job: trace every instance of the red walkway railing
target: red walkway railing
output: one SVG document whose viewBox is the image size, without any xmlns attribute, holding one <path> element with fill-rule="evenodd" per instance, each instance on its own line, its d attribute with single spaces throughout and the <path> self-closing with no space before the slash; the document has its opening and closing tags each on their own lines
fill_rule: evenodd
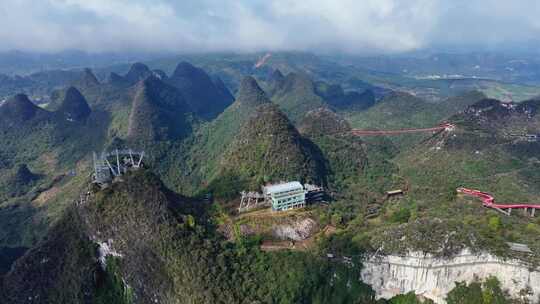
<svg viewBox="0 0 540 304">
<path fill-rule="evenodd" d="M 476 190 L 461 187 L 457 189 L 457 192 L 469 195 L 474 196 L 482 200 L 483 206 L 487 207 L 501 210 L 522 209 L 528 210 L 529 209 L 540 209 L 540 204 L 515 203 L 509 204 L 503 204 L 495 203 L 495 200 L 493 196 L 487 193 Z M 505 212 L 508 213 L 510 212 Z"/>
<path fill-rule="evenodd" d="M 354 135 L 366 136 L 389 135 L 394 135 L 411 133 L 432 132 L 442 131 L 444 130 L 449 131 L 454 130 L 455 126 L 449 123 L 445 123 L 435 127 L 425 128 L 413 128 L 393 130 L 367 130 L 353 129 L 349 132 Z"/>
</svg>

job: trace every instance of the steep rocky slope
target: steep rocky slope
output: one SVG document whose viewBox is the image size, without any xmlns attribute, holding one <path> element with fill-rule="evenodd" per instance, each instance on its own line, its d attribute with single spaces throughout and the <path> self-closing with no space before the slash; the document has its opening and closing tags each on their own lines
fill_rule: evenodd
<svg viewBox="0 0 540 304">
<path fill-rule="evenodd" d="M 272 96 L 272 101 L 279 105 L 282 110 L 288 115 L 289 119 L 295 123 L 300 121 L 308 111 L 322 107 L 326 104 L 323 98 L 317 95 L 314 82 L 305 74 L 290 73 L 282 80 L 276 82 L 276 87 Z"/>
<path fill-rule="evenodd" d="M 127 137 L 132 140 L 149 141 L 153 141 L 177 139 L 187 135 L 191 130 L 188 114 L 191 110 L 178 90 L 164 83 L 156 77 L 148 77 L 138 83 L 132 103 L 129 118 L 129 123 Z"/>
<path fill-rule="evenodd" d="M 77 79 L 76 79 L 72 82 L 72 86 L 74 86 L 78 88 L 94 88 L 99 87 L 100 83 L 96 76 L 94 74 L 91 69 L 87 68 L 86 67 L 83 71 L 82 75 Z"/>
<path fill-rule="evenodd" d="M 71 208 L 49 233 L 45 239 L 36 247 L 29 251 L 12 266 L 11 271 L 4 277 L 0 294 L 2 298 L 1 303 L 90 303 L 94 287 L 94 278 L 97 273 L 95 246 L 84 233 L 82 217 Z"/>
<path fill-rule="evenodd" d="M 67 193 L 60 194 L 54 204 L 46 204 L 48 200 L 38 203 L 32 201 L 41 193 L 50 190 L 51 194 L 56 192 L 59 185 L 71 180 L 78 172 L 73 170 L 78 162 L 85 158 L 92 151 L 99 150 L 106 137 L 106 128 L 109 122 L 107 114 L 100 111 L 89 111 L 82 97 L 73 88 L 63 101 L 61 110 L 53 112 L 42 109 L 36 106 L 24 95 L 17 96 L 11 101 L 0 106 L 0 116 L 6 116 L 0 119 L 0 180 L 5 183 L 0 188 L 0 247 L 29 247 L 46 232 L 47 224 L 57 219 L 55 215 L 66 206 Z M 27 178 L 31 175 L 25 170 L 20 170 L 26 166 L 31 169 L 32 174 L 40 178 Z M 51 202 L 56 199 L 51 196 Z"/>
<path fill-rule="evenodd" d="M 91 114 L 91 110 L 86 100 L 76 88 L 70 86 L 66 92 L 63 101 L 57 110 L 57 113 L 61 114 L 64 118 L 71 121 L 77 120 L 82 120 L 86 118 Z"/>
<path fill-rule="evenodd" d="M 213 179 L 214 187 L 216 183 L 220 185 L 218 192 L 224 192 L 228 187 L 234 195 L 239 190 L 246 189 L 255 190 L 265 183 L 275 183 L 280 181 L 297 180 L 321 185 L 325 183 L 325 167 L 324 160 L 317 147 L 301 136 L 285 115 L 279 109 L 275 104 L 263 104 L 255 109 L 255 112 L 242 127 L 225 153 L 219 167 L 219 174 Z"/>
<path fill-rule="evenodd" d="M 255 111 L 257 107 L 270 102 L 253 77 L 245 77 L 242 82 L 234 103 L 232 104 L 214 120 L 202 126 L 194 135 L 193 141 L 188 148 L 189 159 L 187 160 L 188 166 L 185 173 L 189 178 L 191 184 L 196 184 L 200 189 L 200 184 L 210 179 L 216 172 L 217 167 L 222 154 L 231 143 L 241 128 Z"/>
<path fill-rule="evenodd" d="M 4 161 L 13 164 L 20 162 L 34 162 L 45 154 L 58 153 L 71 160 L 83 153 L 79 148 L 85 150 L 100 144 L 104 138 L 103 129 L 108 123 L 108 115 L 100 111 L 92 112 L 83 96 L 75 88 L 69 88 L 57 111 L 51 111 L 45 110 L 33 104 L 26 95 L 18 95 L 9 100 L 0 107 L 0 136 L 4 144 L 0 149 L 5 156 Z M 68 155 L 76 149 L 75 155 Z M 81 138 L 79 134 L 87 134 Z M 88 146 L 89 140 L 94 142 Z"/>
<path fill-rule="evenodd" d="M 460 282 L 472 283 L 485 280 L 491 277 L 497 277 L 501 284 L 501 288 L 511 295 L 520 295 L 521 300 L 526 303 L 530 301 L 534 303 L 540 295 L 540 271 L 532 269 L 518 260 L 505 260 L 487 253 L 479 253 L 473 254 L 468 250 L 464 250 L 450 258 L 433 257 L 422 252 L 412 252 L 404 256 L 372 256 L 364 263 L 365 267 L 362 272 L 362 279 L 371 284 L 376 291 L 378 297 L 390 298 L 399 294 L 413 292 L 433 300 L 439 304 L 446 303 L 445 299 L 450 291 Z"/>
<path fill-rule="evenodd" d="M 316 136 L 343 134 L 351 130 L 351 128 L 348 122 L 337 114 L 327 108 L 321 108 L 309 111 L 299 125 L 299 129 L 302 134 L 306 134 L 313 137 Z"/>
<path fill-rule="evenodd" d="M 26 95 L 22 94 L 18 94 L 8 100 L 0 106 L 0 127 L 5 129 L 12 128 L 16 128 L 23 123 L 29 124 L 36 123 L 45 119 L 51 118 L 51 114 L 42 109 L 30 101 Z"/>
<path fill-rule="evenodd" d="M 272 71 L 272 72 L 265 83 L 266 84 L 265 89 L 269 96 L 273 96 L 279 89 L 283 87 L 285 79 L 285 77 L 279 69 L 276 69 Z"/>
<path fill-rule="evenodd" d="M 205 71 L 186 62 L 180 62 L 167 82 L 176 87 L 181 91 L 186 101 L 194 110 L 199 115 L 208 118 L 214 118 L 233 102 L 233 97 L 221 81 L 214 82 L 211 78 Z"/>
<path fill-rule="evenodd" d="M 8 199 L 8 198 L 20 196 L 28 192 L 30 188 L 32 188 L 41 177 L 37 174 L 31 172 L 26 164 L 20 164 L 14 168 L 6 170 L 7 172 L 0 170 L 1 174 L 0 177 L 0 188 L 3 188 L 0 192 L 0 200 L 3 201 Z"/>
<path fill-rule="evenodd" d="M 316 93 L 325 99 L 329 105 L 338 109 L 359 110 L 364 110 L 374 105 L 376 101 L 375 95 L 372 90 L 368 89 L 361 93 L 355 91 L 345 92 L 341 86 L 337 84 L 330 84 L 323 82 L 316 82 Z"/>
<path fill-rule="evenodd" d="M 368 139 L 355 136 L 350 133 L 351 125 L 339 114 L 326 108 L 309 111 L 300 124 L 299 129 L 302 134 L 307 137 L 318 146 L 327 162 L 328 187 L 334 198 L 339 201 L 345 198 L 355 197 L 360 198 L 356 203 L 348 202 L 350 208 L 357 210 L 363 210 L 367 203 L 379 198 L 385 189 L 401 186 L 402 182 L 392 177 L 397 171 L 397 167 L 388 160 L 395 154 L 395 146 L 390 142 L 382 138 Z"/>
<path fill-rule="evenodd" d="M 230 244 L 216 234 L 208 224 L 204 204 L 190 201 L 167 190 L 153 174 L 144 171 L 127 174 L 124 180 L 104 190 L 94 190 L 82 203 L 70 209 L 40 244 L 15 263 L 14 267 L 4 278 L 1 292 L 5 303 L 12 303 L 129 303 L 239 303 L 254 302 L 277 303 L 343 303 L 355 300 L 365 303 L 373 303 L 373 292 L 357 280 L 359 272 L 306 253 L 264 253 L 246 243 Z"/>
<path fill-rule="evenodd" d="M 130 68 L 130 69 L 127 73 L 123 78 L 124 81 L 129 85 L 133 85 L 146 78 L 153 75 L 152 71 L 145 65 L 141 63 L 134 63 Z"/>
</svg>

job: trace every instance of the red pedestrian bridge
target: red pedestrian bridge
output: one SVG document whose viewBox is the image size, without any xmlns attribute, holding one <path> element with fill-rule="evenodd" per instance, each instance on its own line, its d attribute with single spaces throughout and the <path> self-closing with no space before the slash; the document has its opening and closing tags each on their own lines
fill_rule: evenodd
<svg viewBox="0 0 540 304">
<path fill-rule="evenodd" d="M 412 133 L 432 132 L 447 131 L 452 131 L 455 129 L 455 125 L 448 123 L 444 123 L 435 127 L 425 128 L 413 128 L 390 130 L 369 130 L 353 129 L 349 132 L 354 135 L 365 136 L 377 136 L 392 135 L 396 135 Z"/>
<path fill-rule="evenodd" d="M 530 209 L 530 215 L 534 216 L 536 209 L 540 209 L 540 204 L 514 203 L 510 204 L 506 204 L 496 203 L 494 197 L 488 193 L 476 190 L 460 187 L 461 188 L 457 188 L 457 192 L 476 197 L 482 200 L 483 207 L 491 208 L 501 212 L 507 215 L 510 215 L 512 209 L 523 209 L 527 215 Z"/>
</svg>

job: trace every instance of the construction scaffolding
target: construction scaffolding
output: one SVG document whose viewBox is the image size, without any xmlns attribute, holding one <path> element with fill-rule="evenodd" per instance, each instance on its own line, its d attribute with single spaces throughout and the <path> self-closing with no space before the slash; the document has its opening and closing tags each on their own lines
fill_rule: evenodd
<svg viewBox="0 0 540 304">
<path fill-rule="evenodd" d="M 238 210 L 239 213 L 247 211 L 254 208 L 266 206 L 268 205 L 269 207 L 270 202 L 265 195 L 262 194 L 257 192 L 248 192 L 242 191 L 241 194 L 241 201 Z"/>
<path fill-rule="evenodd" d="M 306 193 L 306 202 L 310 203 L 314 203 L 323 202 L 325 199 L 326 194 L 325 193 L 324 188 L 320 186 L 308 184 L 304 184 L 304 188 Z"/>
<path fill-rule="evenodd" d="M 103 152 L 98 156 L 94 151 L 93 156 L 94 170 L 93 179 L 93 183 L 102 185 L 110 183 L 115 177 L 118 177 L 124 174 L 130 170 L 141 168 L 143 165 L 144 151 L 138 152 L 130 149 L 124 150 L 117 150 L 110 152 Z"/>
</svg>

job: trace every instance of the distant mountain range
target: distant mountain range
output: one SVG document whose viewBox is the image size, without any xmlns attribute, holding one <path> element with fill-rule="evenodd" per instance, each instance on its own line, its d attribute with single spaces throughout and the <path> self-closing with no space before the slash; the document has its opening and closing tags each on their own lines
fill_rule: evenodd
<svg viewBox="0 0 540 304">
<path fill-rule="evenodd" d="M 458 186 L 482 189 L 507 202 L 529 202 L 540 196 L 539 142 L 534 135 L 540 134 L 539 103 L 535 97 L 517 103 L 494 99 L 484 90 L 475 90 L 478 81 L 445 90 L 438 86 L 435 99 L 418 92 L 433 92 L 435 86 L 397 74 L 368 73 L 362 68 L 335 64 L 328 58 L 305 54 L 276 53 L 257 68 L 249 55 L 222 55 L 231 61 L 204 55 L 196 57 L 197 66 L 183 60 L 154 60 L 150 66 L 139 62 L 96 70 L 53 71 L 21 77 L 0 77 L 0 89 L 9 92 L 0 107 L 0 278 L 0 297 L 12 303 L 47 302 L 108 303 L 136 303 L 180 301 L 203 303 L 227 302 L 294 303 L 375 303 L 373 290 L 358 280 L 360 268 L 354 267 L 362 253 L 400 253 L 414 250 L 442 256 L 471 245 L 497 255 L 507 254 L 506 241 L 521 242 L 540 252 L 536 222 L 520 216 L 503 218 L 474 201 L 455 194 Z M 236 213 L 240 191 L 258 191 L 263 184 L 294 180 L 322 186 L 327 194 L 327 203 L 276 215 L 259 210 L 245 216 Z M 129 173 L 104 189 L 91 184 L 93 152 L 127 148 L 145 151 L 144 169 Z M 286 228 L 307 217 L 318 229 L 302 252 L 282 239 L 278 240 L 292 250 L 261 252 L 259 244 L 276 241 L 273 235 L 259 234 L 251 225 Z M 351 129 L 388 130 L 436 127 L 446 121 L 456 128 L 410 135 L 355 135 Z M 403 239 L 393 240 L 391 235 L 396 229 L 402 232 Z M 33 95 L 47 96 L 47 100 L 34 100 Z M 518 258 L 533 260 L 538 256 L 534 254 Z M 434 237 L 419 239 L 427 231 Z"/>
</svg>

